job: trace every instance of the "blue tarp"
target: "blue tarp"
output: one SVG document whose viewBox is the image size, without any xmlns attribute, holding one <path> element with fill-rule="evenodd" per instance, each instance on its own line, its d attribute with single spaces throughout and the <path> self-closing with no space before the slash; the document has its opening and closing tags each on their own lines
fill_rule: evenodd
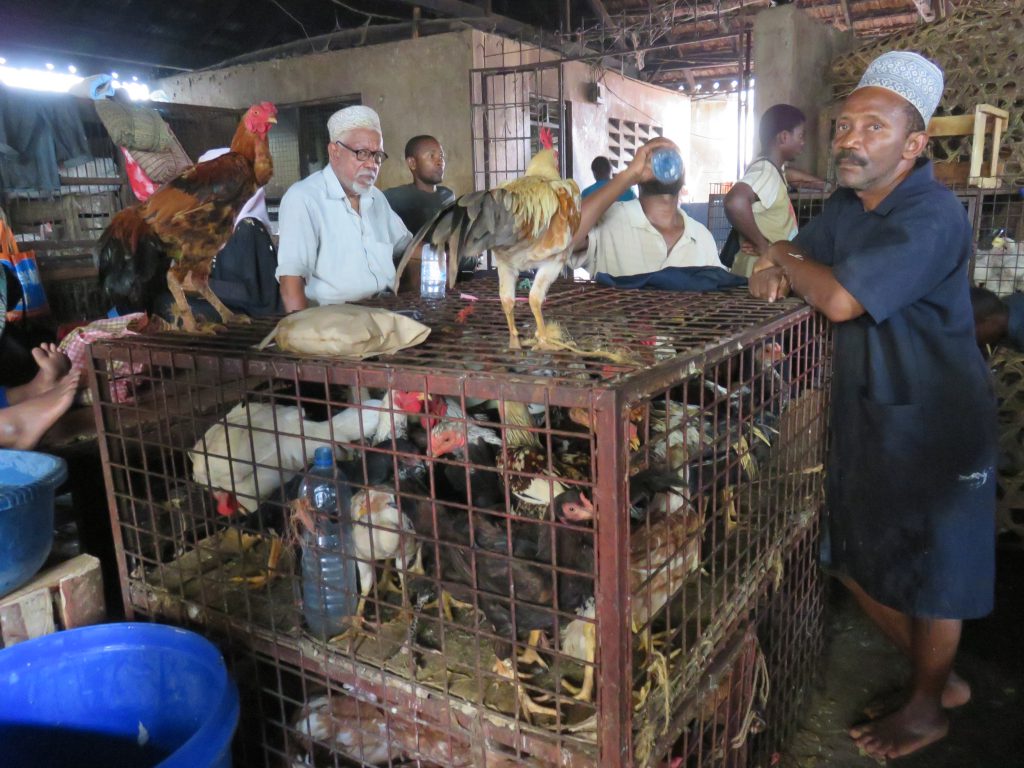
<svg viewBox="0 0 1024 768">
<path fill-rule="evenodd" d="M 614 277 L 606 273 L 599 273 L 594 277 L 597 283 L 605 286 L 631 289 L 644 288 L 664 290 L 698 292 L 706 292 L 748 285 L 745 277 L 739 276 L 718 267 L 669 267 L 656 272 Z"/>
</svg>

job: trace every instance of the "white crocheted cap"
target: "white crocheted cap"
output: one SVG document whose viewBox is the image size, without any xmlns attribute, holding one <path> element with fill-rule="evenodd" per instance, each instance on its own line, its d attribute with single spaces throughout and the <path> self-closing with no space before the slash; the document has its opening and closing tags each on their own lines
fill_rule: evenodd
<svg viewBox="0 0 1024 768">
<path fill-rule="evenodd" d="M 327 126 L 331 142 L 340 140 L 342 136 L 350 130 L 362 128 L 370 129 L 382 134 L 379 116 L 372 108 L 360 105 L 356 105 L 339 110 L 330 116 Z"/>
<path fill-rule="evenodd" d="M 942 70 L 935 64 L 917 53 L 906 51 L 892 51 L 883 54 L 871 62 L 858 83 L 857 89 L 865 87 L 879 87 L 887 89 L 902 97 L 912 104 L 922 116 L 926 127 L 940 100 L 944 86 L 944 78 Z"/>
</svg>

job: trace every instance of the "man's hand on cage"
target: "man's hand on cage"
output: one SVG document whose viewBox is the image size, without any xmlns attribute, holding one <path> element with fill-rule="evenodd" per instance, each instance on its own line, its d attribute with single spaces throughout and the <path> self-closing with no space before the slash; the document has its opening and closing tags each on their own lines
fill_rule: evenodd
<svg viewBox="0 0 1024 768">
<path fill-rule="evenodd" d="M 749 289 L 752 296 L 772 302 L 790 295 L 790 286 L 783 271 L 780 267 L 770 265 L 760 266 L 768 260 L 763 258 L 755 266 L 754 271 L 749 280 Z"/>
</svg>

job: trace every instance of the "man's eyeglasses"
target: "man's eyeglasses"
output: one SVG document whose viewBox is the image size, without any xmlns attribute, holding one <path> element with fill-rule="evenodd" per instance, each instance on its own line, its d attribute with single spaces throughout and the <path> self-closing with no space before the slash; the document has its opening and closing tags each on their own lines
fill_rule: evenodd
<svg viewBox="0 0 1024 768">
<path fill-rule="evenodd" d="M 364 149 L 355 149 L 338 140 L 333 143 L 335 143 L 353 153 L 359 162 L 365 162 L 373 158 L 377 165 L 381 165 L 384 161 L 388 159 L 388 154 L 381 150 L 375 151 Z"/>
</svg>

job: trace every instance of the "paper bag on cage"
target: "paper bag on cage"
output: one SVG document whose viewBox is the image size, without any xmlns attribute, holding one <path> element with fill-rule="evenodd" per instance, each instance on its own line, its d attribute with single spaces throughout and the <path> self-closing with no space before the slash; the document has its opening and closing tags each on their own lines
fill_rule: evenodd
<svg viewBox="0 0 1024 768">
<path fill-rule="evenodd" d="M 256 348 L 263 349 L 273 343 L 285 351 L 308 354 L 339 356 L 361 359 L 383 354 L 391 354 L 422 343 L 430 333 L 430 328 L 412 319 L 385 309 L 348 304 L 315 307 L 294 313 L 281 320 L 276 327 Z"/>
</svg>

